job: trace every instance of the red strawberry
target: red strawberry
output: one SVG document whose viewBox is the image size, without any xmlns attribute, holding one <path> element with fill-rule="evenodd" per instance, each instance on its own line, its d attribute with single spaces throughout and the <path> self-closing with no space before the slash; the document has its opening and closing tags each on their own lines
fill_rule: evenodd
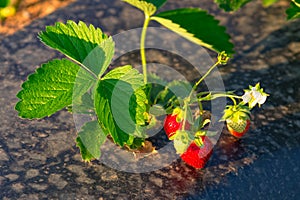
<svg viewBox="0 0 300 200">
<path fill-rule="evenodd" d="M 164 125 L 164 129 L 168 138 L 172 137 L 176 132 L 178 130 L 182 127 L 182 120 L 181 122 L 177 122 L 177 115 L 175 114 L 176 115 L 172 114 L 170 114 L 165 118 Z M 185 129 L 188 130 L 190 129 L 190 124 L 187 122 L 186 121 Z"/>
<path fill-rule="evenodd" d="M 228 129 L 230 133 L 234 136 L 239 138 L 241 137 L 249 130 L 250 124 L 251 123 L 249 119 L 245 120 L 240 119 L 239 121 L 235 122 L 234 122 L 230 120 L 226 120 L 227 126 Z"/>
<path fill-rule="evenodd" d="M 187 164 L 193 167 L 198 169 L 203 168 L 209 159 L 213 152 L 213 145 L 212 143 L 207 136 L 201 136 L 201 137 L 203 141 L 203 145 L 200 147 L 193 141 L 189 146 L 185 153 L 182 154 L 181 157 Z"/>
</svg>

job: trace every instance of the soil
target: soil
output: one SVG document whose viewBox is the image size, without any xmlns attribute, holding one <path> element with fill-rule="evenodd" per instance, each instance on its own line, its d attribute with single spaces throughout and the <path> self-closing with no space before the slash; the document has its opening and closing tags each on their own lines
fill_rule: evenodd
<svg viewBox="0 0 300 200">
<path fill-rule="evenodd" d="M 286 21 L 285 11 L 288 6 L 288 0 L 282 0 L 268 8 L 262 8 L 260 0 L 253 1 L 235 13 L 221 13 L 212 0 L 193 0 L 187 1 L 169 0 L 164 9 L 173 9 L 183 7 L 201 7 L 216 15 L 232 37 L 236 52 L 235 57 L 225 66 L 221 66 L 219 70 L 227 91 L 241 91 L 241 89 L 259 82 L 270 96 L 262 108 L 253 110 L 250 130 L 240 139 L 235 139 L 225 129 L 214 148 L 214 153 L 204 169 L 196 170 L 188 166 L 178 159 L 161 169 L 143 173 L 131 173 L 114 169 L 117 165 L 114 159 L 109 159 L 113 162 L 108 166 L 100 160 L 87 164 L 82 161 L 79 150 L 75 145 L 76 133 L 73 116 L 64 109 L 50 117 L 38 120 L 25 120 L 19 118 L 14 108 L 17 101 L 16 95 L 27 76 L 43 63 L 62 56 L 52 49 L 45 47 L 36 36 L 38 32 L 57 21 L 80 20 L 100 28 L 111 35 L 142 26 L 142 13 L 118 0 L 85 0 L 72 3 L 65 7 L 61 7 L 51 14 L 33 21 L 21 30 L 9 36 L 1 37 L 0 48 L 0 64 L 1 68 L 0 79 L 0 122 L 0 199 L 131 199 L 135 200 L 146 199 L 225 199 L 300 199 L 300 162 L 299 158 L 300 148 L 300 33 L 299 20 Z M 157 54 L 152 49 L 147 56 L 149 63 L 157 63 L 173 67 L 192 81 L 196 73 L 166 54 Z M 118 60 L 122 64 L 138 65 L 126 57 L 122 57 Z M 170 157 L 159 153 L 160 158 L 148 163 L 147 167 Z M 153 146 L 158 146 L 159 142 L 157 138 L 152 139 Z M 107 160 L 115 154 L 105 154 Z M 134 170 L 136 166 L 131 166 L 126 170 Z"/>
<path fill-rule="evenodd" d="M 12 1 L 12 3 L 16 8 L 16 14 L 5 19 L 1 21 L 0 19 L 0 34 L 3 35 L 10 35 L 21 29 L 25 26 L 29 24 L 34 20 L 45 16 L 51 13 L 57 9 L 66 6 L 72 2 L 76 1 L 74 0 L 16 0 Z"/>
</svg>

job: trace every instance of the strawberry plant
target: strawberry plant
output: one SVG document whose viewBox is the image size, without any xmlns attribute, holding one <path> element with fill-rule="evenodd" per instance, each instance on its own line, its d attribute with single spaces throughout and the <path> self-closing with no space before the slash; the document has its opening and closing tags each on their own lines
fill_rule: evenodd
<svg viewBox="0 0 300 200">
<path fill-rule="evenodd" d="M 47 26 L 45 30 L 40 32 L 38 38 L 47 46 L 64 54 L 67 58 L 55 59 L 41 65 L 22 85 L 22 89 L 17 95 L 19 101 L 15 107 L 20 117 L 30 119 L 40 119 L 51 115 L 64 108 L 75 114 L 85 114 L 92 117 L 89 121 L 84 121 L 77 134 L 76 144 L 80 151 L 83 160 L 87 162 L 101 157 L 100 149 L 106 140 L 110 140 L 116 144 L 116 148 L 123 148 L 128 150 L 141 149 L 148 143 L 147 129 L 157 123 L 157 113 L 167 113 L 164 128 L 169 140 L 172 140 L 176 151 L 187 164 L 197 168 L 203 168 L 212 153 L 212 143 L 209 138 L 216 133 L 207 129 L 211 123 L 211 119 L 204 116 L 203 102 L 225 97 L 231 99 L 233 104 L 225 109 L 223 119 L 232 128 L 239 132 L 242 128 L 247 129 L 250 111 L 254 106 L 263 104 L 267 96 L 259 84 L 246 90 L 244 95 L 240 96 L 236 95 L 232 92 L 204 91 L 198 92 L 199 86 L 218 66 L 225 65 L 233 54 L 233 45 L 224 27 L 211 15 L 204 10 L 197 8 L 184 8 L 157 13 L 157 10 L 165 4 L 167 0 L 122 0 L 144 12 L 145 17 L 140 39 L 140 52 L 142 64 L 142 73 L 129 65 L 115 67 L 109 71 L 108 68 L 113 58 L 115 50 L 115 44 L 113 38 L 92 25 L 87 25 L 83 22 L 66 21 L 66 23 L 58 22 L 53 26 Z M 159 86 L 148 81 L 153 78 L 163 81 L 157 74 L 148 73 L 145 46 L 148 25 L 151 21 L 155 21 L 186 39 L 196 44 L 207 48 L 217 53 L 217 60 L 189 90 L 186 82 L 175 80 L 165 85 Z M 177 95 L 172 91 L 173 86 L 188 91 L 181 95 Z M 197 114 L 192 112 L 196 104 Z"/>
<path fill-rule="evenodd" d="M 215 0 L 215 1 L 219 6 L 219 7 L 225 11 L 229 12 L 236 11 L 248 3 L 252 1 L 253 0 Z M 295 19 L 300 17 L 300 1 L 298 0 L 291 0 L 289 8 L 286 9 L 286 13 L 287 17 L 288 20 Z M 262 0 L 262 5 L 265 7 L 271 6 L 273 4 L 279 1 L 277 0 Z"/>
</svg>

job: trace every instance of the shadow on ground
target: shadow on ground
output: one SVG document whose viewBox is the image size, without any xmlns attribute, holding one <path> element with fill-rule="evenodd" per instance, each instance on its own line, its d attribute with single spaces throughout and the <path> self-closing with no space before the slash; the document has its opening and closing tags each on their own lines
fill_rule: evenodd
<svg viewBox="0 0 300 200">
<path fill-rule="evenodd" d="M 251 129 L 243 139 L 237 140 L 224 131 L 215 148 L 214 153 L 206 168 L 202 170 L 192 169 L 180 161 L 176 161 L 169 166 L 151 173 L 133 174 L 114 170 L 96 161 L 89 164 L 83 163 L 74 142 L 76 134 L 72 116 L 64 110 L 48 118 L 32 121 L 19 119 L 13 108 L 18 99 L 14 96 L 20 88 L 21 82 L 43 62 L 61 55 L 43 46 L 36 37 L 38 32 L 56 21 L 66 21 L 67 19 L 82 20 L 100 27 L 112 35 L 124 30 L 142 26 L 141 13 L 118 1 L 99 0 L 94 1 L 77 2 L 29 25 L 24 29 L 9 37 L 1 38 L 0 51 L 1 56 L 0 115 L 1 126 L 0 131 L 0 199 L 196 199 L 247 199 L 251 198 L 264 199 L 299 199 L 299 187 L 300 179 L 298 155 L 300 147 L 300 99 L 299 82 L 300 34 L 299 21 L 285 22 L 284 7 L 276 4 L 269 9 L 265 9 L 255 2 L 250 4 L 235 14 L 217 13 L 215 5 L 205 1 L 201 7 L 209 8 L 211 12 L 215 12 L 224 24 L 229 26 L 228 30 L 233 36 L 233 41 L 236 45 L 237 56 L 227 66 L 220 69 L 225 84 L 228 90 L 239 90 L 259 81 L 271 96 L 263 107 L 254 111 Z M 170 1 L 168 8 L 183 7 L 184 3 Z M 189 5 L 200 6 L 199 1 L 190 1 Z"/>
</svg>

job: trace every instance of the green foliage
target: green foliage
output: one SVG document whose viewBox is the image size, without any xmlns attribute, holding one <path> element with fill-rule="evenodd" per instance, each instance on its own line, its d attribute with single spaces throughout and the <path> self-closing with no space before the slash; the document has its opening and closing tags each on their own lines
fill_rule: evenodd
<svg viewBox="0 0 300 200">
<path fill-rule="evenodd" d="M 174 136 L 174 145 L 177 154 L 182 154 L 186 151 L 190 144 L 194 139 L 194 137 L 190 132 L 186 131 L 184 131 L 178 130 Z"/>
<path fill-rule="evenodd" d="M 199 45 L 201 45 L 209 49 L 219 52 L 225 51 L 226 53 L 230 55 L 234 53 L 233 48 L 233 44 L 229 41 L 230 37 L 226 32 L 225 27 L 219 25 L 219 21 L 215 19 L 212 15 L 208 14 L 207 11 L 196 8 L 185 8 L 181 9 L 174 10 L 162 12 L 150 18 L 160 23 L 164 26 L 191 41 Z"/>
<path fill-rule="evenodd" d="M 8 6 L 10 4 L 10 0 L 0 0 L 0 8 L 4 8 Z"/>
<path fill-rule="evenodd" d="M 215 1 L 219 6 L 221 8 L 227 12 L 234 11 L 236 11 L 248 3 L 252 1 L 253 0 L 215 0 Z M 262 0 L 262 2 L 263 6 L 267 7 L 277 2 L 279 0 Z"/>
<path fill-rule="evenodd" d="M 195 120 L 190 106 L 197 99 L 201 116 L 203 110 L 201 101 L 212 100 L 221 97 L 227 97 L 232 98 L 234 105 L 226 107 L 222 120 L 232 119 L 236 121 L 240 119 L 249 119 L 251 103 L 260 105 L 264 103 L 268 95 L 258 86 L 254 89 L 250 87 L 250 91 L 245 90 L 245 94 L 241 97 L 228 93 L 217 93 L 203 92 L 193 97 L 192 89 L 197 87 L 211 72 L 217 65 L 226 64 L 229 58 L 234 52 L 230 37 L 226 32 L 225 27 L 219 25 L 219 21 L 205 11 L 197 8 L 185 8 L 162 12 L 154 16 L 157 10 L 165 4 L 168 0 L 122 0 L 144 12 L 145 16 L 140 45 L 142 64 L 144 76 L 128 65 L 116 68 L 104 75 L 114 55 L 114 40 L 92 25 L 87 26 L 84 22 L 67 21 L 66 24 L 59 22 L 52 26 L 47 26 L 45 31 L 40 32 L 38 37 L 46 45 L 62 53 L 72 60 L 53 60 L 43 65 L 22 84 L 22 90 L 16 95 L 20 99 L 15 108 L 21 117 L 31 119 L 49 116 L 65 107 L 76 114 L 92 115 L 96 114 L 97 120 L 85 123 L 81 128 L 76 139 L 76 144 L 79 148 L 84 161 L 89 162 L 94 159 L 100 158 L 101 154 L 100 148 L 108 136 L 119 146 L 129 148 L 138 148 L 145 145 L 146 129 L 156 126 L 155 116 L 161 116 L 167 113 L 176 113 L 176 121 L 185 124 L 169 139 L 174 141 L 174 146 L 178 154 L 183 154 L 193 140 L 199 146 L 203 145 L 202 136 L 209 135 L 215 135 L 216 133 L 204 129 L 211 121 L 200 116 Z M 176 80 L 167 83 L 158 76 L 150 74 L 148 82 L 145 48 L 146 31 L 150 20 L 154 20 L 185 38 L 197 44 L 219 53 L 218 59 L 193 87 L 187 82 Z M 235 11 L 251 0 L 215 0 L 225 11 Z M 287 12 L 290 18 L 299 17 L 299 0 L 293 0 L 291 7 Z M 262 0 L 266 7 L 277 0 Z M 4 0 L 0 2 L 0 7 L 7 6 L 10 1 Z M 187 125 L 185 121 L 196 126 L 191 126 L 191 131 L 186 131 Z M 237 106 L 234 98 L 243 99 Z M 245 107 L 245 103 L 249 103 L 249 107 Z"/>
<path fill-rule="evenodd" d="M 146 107 L 147 99 L 146 95 L 142 89 L 143 83 L 143 76 L 136 70 L 129 66 L 124 66 L 115 69 L 106 74 L 98 83 L 95 95 L 95 107 L 99 122 L 106 128 L 105 132 L 110 134 L 116 144 L 123 146 L 126 144 L 130 146 L 133 142 L 135 136 L 144 137 L 138 125 L 145 125 L 144 114 L 146 111 Z"/>
<path fill-rule="evenodd" d="M 86 92 L 91 86 L 91 82 L 92 78 L 88 73 L 81 72 L 83 73 L 78 74 L 79 66 L 68 60 L 64 59 L 60 60 L 53 60 L 47 63 L 42 65 L 41 68 L 38 68 L 35 73 L 29 76 L 27 81 L 22 84 L 22 90 L 16 95 L 20 100 L 16 105 L 15 109 L 19 112 L 19 116 L 25 118 L 33 119 L 34 118 L 42 118 L 51 115 L 72 103 L 72 99 L 74 84 L 77 77 L 82 80 L 86 80 L 81 82 L 77 82 L 78 86 L 82 89 L 78 94 L 79 96 Z"/>
<path fill-rule="evenodd" d="M 263 0 L 263 6 L 267 7 L 270 6 L 278 1 L 279 0 Z"/>
<path fill-rule="evenodd" d="M 178 106 L 180 106 L 180 101 L 189 96 L 189 95 L 192 90 L 190 83 L 183 81 L 175 80 L 168 83 L 156 75 L 150 73 L 148 78 L 151 83 L 152 84 L 148 84 L 148 94 L 149 104 L 152 105 L 158 104 L 162 106 L 165 110 L 165 112 L 170 113 L 171 113 L 174 108 Z"/>
<path fill-rule="evenodd" d="M 101 155 L 100 149 L 101 145 L 105 142 L 106 138 L 106 135 L 102 130 L 98 122 L 96 121 L 92 121 L 85 123 L 78 134 L 78 136 L 76 139 L 76 146 L 79 147 L 81 153 L 82 159 L 86 162 L 88 162 L 94 159 L 99 159 Z"/>
<path fill-rule="evenodd" d="M 300 18 L 300 0 L 292 0 L 290 4 L 290 6 L 286 11 L 288 21 L 289 20 L 293 19 Z"/>
<path fill-rule="evenodd" d="M 158 9 L 164 5 L 167 1 L 168 0 L 144 0 L 147 2 L 152 4 Z"/>
<path fill-rule="evenodd" d="M 151 16 L 156 12 L 157 8 L 151 1 L 151 0 L 146 1 L 140 0 L 122 0 L 125 2 L 135 7 L 144 12 L 146 16 Z M 158 2 L 157 2 L 159 6 L 161 4 L 161 0 Z"/>
<path fill-rule="evenodd" d="M 215 1 L 219 6 L 221 8 L 228 12 L 229 11 L 235 11 L 237 10 L 252 0 L 215 0 Z M 263 0 L 265 1 L 267 0 Z"/>
<path fill-rule="evenodd" d="M 109 65 L 111 60 L 114 53 L 114 44 L 112 40 L 98 28 L 95 28 L 92 24 L 88 27 L 85 23 L 81 21 L 77 24 L 74 22 L 69 20 L 66 24 L 59 22 L 54 25 L 56 26 L 47 26 L 45 31 L 39 33 L 39 37 L 42 42 L 50 47 L 59 51 L 64 54 L 68 57 L 77 62 L 81 64 L 81 66 L 92 73 L 97 77 L 101 77 Z"/>
<path fill-rule="evenodd" d="M 224 115 L 223 115 L 221 120 L 225 121 L 225 120 L 229 119 L 233 121 L 238 121 L 239 119 L 248 120 L 249 118 L 250 112 L 249 107 L 245 106 L 241 104 L 237 105 L 232 105 L 226 106 L 226 109 L 224 111 Z"/>
</svg>

